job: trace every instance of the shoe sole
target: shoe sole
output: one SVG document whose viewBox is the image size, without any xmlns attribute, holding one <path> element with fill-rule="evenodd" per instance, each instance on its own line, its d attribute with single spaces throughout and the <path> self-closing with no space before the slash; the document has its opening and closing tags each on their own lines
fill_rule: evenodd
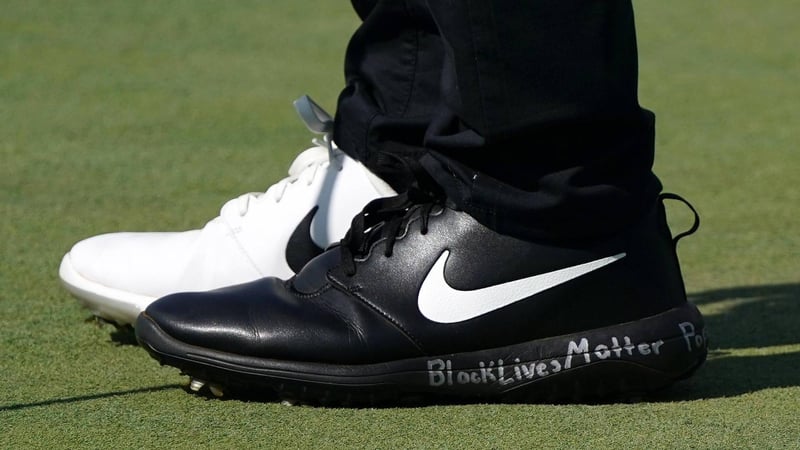
<svg viewBox="0 0 800 450">
<path fill-rule="evenodd" d="M 139 313 L 156 299 L 151 297 L 132 293 L 109 287 L 90 280 L 82 276 L 73 266 L 69 252 L 63 258 L 59 268 L 59 275 L 63 285 L 83 306 L 91 311 L 93 315 L 105 321 L 111 322 L 120 326 L 133 325 Z"/>
<path fill-rule="evenodd" d="M 693 305 L 687 304 L 658 315 L 627 323 L 583 332 L 490 349 L 361 365 L 342 365 L 267 359 L 232 354 L 189 345 L 170 337 L 144 313 L 138 320 L 136 331 L 139 342 L 160 364 L 176 367 L 191 377 L 191 391 L 201 391 L 206 384 L 214 396 L 229 395 L 250 397 L 273 393 L 289 404 L 304 403 L 343 406 L 435 401 L 483 401 L 551 403 L 592 401 L 608 399 L 635 400 L 648 393 L 660 390 L 690 375 L 702 365 L 708 353 L 702 316 Z"/>
</svg>

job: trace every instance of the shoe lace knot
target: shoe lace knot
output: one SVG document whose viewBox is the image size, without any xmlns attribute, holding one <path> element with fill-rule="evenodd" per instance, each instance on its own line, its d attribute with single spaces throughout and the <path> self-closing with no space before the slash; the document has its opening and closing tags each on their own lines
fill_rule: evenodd
<svg viewBox="0 0 800 450">
<path fill-rule="evenodd" d="M 354 217 L 349 230 L 340 243 L 341 263 L 344 273 L 350 277 L 356 274 L 356 260 L 366 256 L 374 244 L 382 240 L 384 241 L 384 256 L 391 257 L 398 238 L 405 234 L 408 224 L 417 217 L 420 221 L 420 234 L 427 235 L 430 216 L 445 204 L 445 195 L 416 161 L 406 161 L 406 165 L 416 180 L 406 192 L 393 197 L 376 199 L 366 205 L 362 211 Z"/>
</svg>

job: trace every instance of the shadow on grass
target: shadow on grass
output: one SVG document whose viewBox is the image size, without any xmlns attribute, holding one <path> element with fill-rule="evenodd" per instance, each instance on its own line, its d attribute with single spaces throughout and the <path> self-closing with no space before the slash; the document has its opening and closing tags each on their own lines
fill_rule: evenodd
<svg viewBox="0 0 800 450">
<path fill-rule="evenodd" d="M 0 412 L 20 410 L 24 409 L 62 404 L 68 404 L 132 394 L 157 392 L 162 391 L 176 389 L 183 389 L 183 385 L 179 384 L 169 384 L 165 385 L 118 391 L 107 392 L 87 395 L 53 399 L 36 402 L 13 404 L 4 406 L 0 406 Z"/>
<path fill-rule="evenodd" d="M 697 293 L 689 295 L 689 300 L 700 307 L 706 318 L 707 330 L 712 347 L 719 348 L 745 348 L 800 344 L 800 283 L 765 286 L 745 287 L 736 287 Z"/>
<path fill-rule="evenodd" d="M 119 327 L 114 330 L 110 333 L 110 337 L 111 341 L 118 345 L 123 346 L 139 346 L 138 342 L 136 338 L 134 329 L 130 326 L 126 326 L 124 327 Z"/>
<path fill-rule="evenodd" d="M 93 315 L 88 317 L 83 321 L 88 324 L 92 324 L 97 327 L 102 328 L 113 328 L 109 336 L 112 342 L 120 346 L 138 346 L 138 342 L 136 338 L 134 328 L 130 325 L 120 325 Z"/>
<path fill-rule="evenodd" d="M 687 382 L 678 384 L 663 394 L 665 400 L 686 400 L 734 396 L 770 388 L 800 386 L 800 350 L 795 347 L 800 344 L 800 284 L 779 284 L 781 285 L 736 287 L 697 293 L 688 297 L 703 310 L 710 346 L 709 359 L 693 378 Z"/>
</svg>

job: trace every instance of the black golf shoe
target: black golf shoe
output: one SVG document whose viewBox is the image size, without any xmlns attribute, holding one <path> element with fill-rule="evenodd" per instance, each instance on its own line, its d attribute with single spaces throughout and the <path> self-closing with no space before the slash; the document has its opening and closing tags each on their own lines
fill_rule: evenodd
<svg viewBox="0 0 800 450">
<path fill-rule="evenodd" d="M 422 398 L 429 400 L 555 402 L 634 397 L 665 387 L 692 374 L 704 361 L 707 354 L 703 320 L 697 309 L 687 302 L 673 241 L 661 201 L 640 222 L 603 239 L 577 242 L 528 242 L 493 232 L 468 215 L 437 202 L 416 198 L 413 193 L 372 202 L 354 220 L 347 238 L 308 263 L 296 276 L 286 281 L 269 278 L 209 292 L 174 294 L 154 302 L 137 318 L 137 338 L 154 358 L 191 376 L 193 391 L 208 385 L 213 394 L 273 391 L 285 401 L 331 404 L 359 404 Z"/>
</svg>

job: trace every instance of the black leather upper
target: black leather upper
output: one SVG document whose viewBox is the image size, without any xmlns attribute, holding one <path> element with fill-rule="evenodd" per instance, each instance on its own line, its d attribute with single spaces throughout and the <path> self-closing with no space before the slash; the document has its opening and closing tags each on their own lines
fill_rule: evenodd
<svg viewBox="0 0 800 450">
<path fill-rule="evenodd" d="M 422 228 L 422 208 L 411 209 L 389 256 L 385 256 L 386 237 L 376 239 L 364 254 L 355 254 L 355 274 L 350 275 L 341 267 L 343 249 L 335 246 L 309 262 L 295 277 L 287 281 L 270 278 L 209 292 L 173 294 L 153 303 L 145 312 L 164 332 L 185 343 L 243 355 L 289 360 L 344 363 L 371 363 L 425 355 L 437 355 L 496 347 L 630 321 L 662 312 L 685 302 L 685 294 L 671 237 L 665 221 L 663 208 L 659 203 L 647 217 L 617 235 L 589 242 L 557 243 L 528 242 L 495 233 L 464 213 L 443 207 L 435 209 L 427 219 L 427 233 Z M 436 260 L 446 249 L 450 252 L 445 268 L 445 279 L 454 289 L 471 290 L 580 264 L 625 252 L 626 256 L 620 260 L 551 289 L 478 317 L 451 324 L 433 322 L 421 314 L 417 302 L 420 286 Z"/>
</svg>

